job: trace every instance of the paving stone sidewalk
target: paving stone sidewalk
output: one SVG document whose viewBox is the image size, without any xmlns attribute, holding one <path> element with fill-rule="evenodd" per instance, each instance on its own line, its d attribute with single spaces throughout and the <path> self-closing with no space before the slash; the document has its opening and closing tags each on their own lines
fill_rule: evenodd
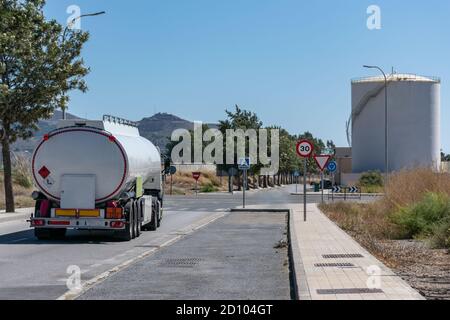
<svg viewBox="0 0 450 320">
<path fill-rule="evenodd" d="M 345 232 L 329 219 L 318 209 L 317 204 L 308 204 L 307 208 L 308 218 L 306 223 L 303 218 L 303 205 L 289 205 L 292 211 L 291 228 L 295 263 L 300 299 L 325 300 L 423 300 L 423 297 L 403 280 L 361 246 Z"/>
</svg>

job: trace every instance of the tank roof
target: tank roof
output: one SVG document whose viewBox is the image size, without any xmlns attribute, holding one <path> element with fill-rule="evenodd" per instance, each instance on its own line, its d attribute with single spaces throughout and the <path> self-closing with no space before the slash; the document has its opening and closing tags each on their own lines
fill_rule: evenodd
<svg viewBox="0 0 450 320">
<path fill-rule="evenodd" d="M 423 76 L 414 74 L 402 73 L 393 73 L 395 74 L 391 74 L 387 75 L 388 80 L 391 81 L 396 81 L 429 82 L 439 83 L 441 82 L 440 78 L 433 76 Z M 380 75 L 381 76 L 373 76 L 369 77 L 357 78 L 352 80 L 352 83 L 373 82 L 384 82 L 384 76 Z"/>
</svg>

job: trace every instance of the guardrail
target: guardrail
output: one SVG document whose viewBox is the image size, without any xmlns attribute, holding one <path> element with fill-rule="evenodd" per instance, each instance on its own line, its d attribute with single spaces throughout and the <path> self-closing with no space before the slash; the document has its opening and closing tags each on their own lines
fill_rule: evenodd
<svg viewBox="0 0 450 320">
<path fill-rule="evenodd" d="M 333 201 L 336 199 L 344 199 L 344 201 L 349 200 L 353 200 L 357 199 L 362 200 L 362 192 L 361 188 L 356 187 L 352 186 L 353 187 L 333 187 L 331 190 L 331 194 L 329 191 L 328 196 L 328 200 L 332 200 Z"/>
</svg>

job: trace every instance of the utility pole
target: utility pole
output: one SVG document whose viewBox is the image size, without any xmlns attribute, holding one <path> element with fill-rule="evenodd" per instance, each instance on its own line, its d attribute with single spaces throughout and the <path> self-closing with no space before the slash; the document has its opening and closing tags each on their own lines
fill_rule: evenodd
<svg viewBox="0 0 450 320">
<path fill-rule="evenodd" d="M 101 11 L 101 12 L 92 13 L 88 14 L 84 14 L 74 18 L 68 24 L 65 28 L 63 32 L 62 41 L 63 43 L 65 40 L 66 34 L 69 28 L 71 28 L 75 22 L 76 21 L 84 17 L 91 17 L 105 14 L 106 13 L 105 11 Z M 67 106 L 63 105 L 65 106 L 61 106 L 62 114 L 62 119 L 65 120 L 66 120 L 66 114 Z"/>
</svg>

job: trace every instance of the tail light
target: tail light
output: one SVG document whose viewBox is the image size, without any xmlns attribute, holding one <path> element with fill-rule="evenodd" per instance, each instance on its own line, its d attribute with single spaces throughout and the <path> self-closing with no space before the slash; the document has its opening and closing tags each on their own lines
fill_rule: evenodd
<svg viewBox="0 0 450 320">
<path fill-rule="evenodd" d="M 52 220 L 54 221 L 49 221 L 48 224 L 51 225 L 56 225 L 60 226 L 61 225 L 65 226 L 70 225 L 70 221 L 56 220 Z"/>
<path fill-rule="evenodd" d="M 125 225 L 125 223 L 121 221 L 113 221 L 110 224 L 112 229 L 113 228 L 123 228 Z"/>
<path fill-rule="evenodd" d="M 123 217 L 123 209 L 121 208 L 115 208 L 110 207 L 106 208 L 106 213 L 105 218 L 108 219 L 122 219 Z"/>
<path fill-rule="evenodd" d="M 45 220 L 37 219 L 31 221 L 31 226 L 37 227 L 42 226 L 46 225 L 45 224 Z"/>
</svg>

